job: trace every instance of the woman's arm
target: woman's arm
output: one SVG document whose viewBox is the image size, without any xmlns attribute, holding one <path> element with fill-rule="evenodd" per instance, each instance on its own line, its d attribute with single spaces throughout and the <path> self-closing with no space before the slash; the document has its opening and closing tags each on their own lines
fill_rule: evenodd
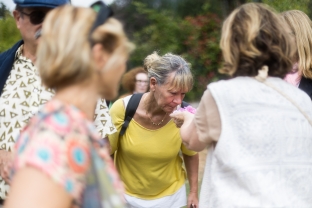
<svg viewBox="0 0 312 208">
<path fill-rule="evenodd" d="M 118 99 L 120 100 L 115 101 L 110 109 L 110 115 L 112 119 L 113 124 L 116 128 L 117 130 L 115 133 L 108 135 L 108 139 L 107 141 L 109 142 L 110 154 L 113 155 L 118 148 L 119 142 L 119 137 L 120 131 L 124 122 L 125 113 L 125 109 L 123 99 Z"/>
<path fill-rule="evenodd" d="M 194 206 L 198 207 L 198 172 L 199 158 L 198 154 L 194 155 L 195 156 L 190 156 L 183 154 L 184 161 L 187 173 L 189 183 L 190 187 L 190 192 L 188 198 L 187 204 L 187 208 L 189 208 L 191 204 L 196 205 Z"/>
<path fill-rule="evenodd" d="M 203 150 L 207 145 L 207 143 L 201 142 L 198 137 L 197 130 L 194 119 L 194 115 L 190 113 L 185 111 L 186 112 L 176 112 L 170 115 L 174 120 L 175 123 L 183 123 L 181 127 L 180 128 L 180 132 L 183 144 L 185 145 L 187 149 L 199 152 Z"/>
<path fill-rule="evenodd" d="M 205 143 L 200 141 L 198 136 L 197 129 L 196 125 L 195 124 L 194 115 L 188 112 L 181 112 L 185 115 L 183 115 L 184 119 L 184 122 L 180 129 L 180 132 L 183 144 L 189 149 L 195 151 L 199 152 L 203 150 L 206 146 L 210 144 L 211 143 Z"/>
<path fill-rule="evenodd" d="M 51 208 L 71 208 L 73 198 L 67 193 L 63 187 L 55 182 L 49 177 L 38 169 L 32 167 L 26 166 L 18 171 L 14 177 L 10 188 L 10 192 L 8 197 L 5 201 L 4 208 L 15 208 L 19 207 L 26 208 L 34 208 L 38 207 Z"/>
<path fill-rule="evenodd" d="M 110 142 L 108 137 L 107 135 L 104 139 L 104 140 L 106 144 L 107 149 L 112 160 L 114 161 L 115 157 L 115 153 L 116 151 L 113 152 L 112 148 L 110 144 Z"/>
<path fill-rule="evenodd" d="M 206 147 L 218 141 L 221 133 L 221 120 L 217 105 L 212 95 L 209 90 L 206 90 L 200 102 L 195 115 L 190 113 L 186 111 L 180 112 L 175 112 L 170 115 L 174 120 L 176 124 L 179 124 L 180 128 L 180 132 L 183 143 L 188 149 L 196 151 L 202 151 Z"/>
</svg>

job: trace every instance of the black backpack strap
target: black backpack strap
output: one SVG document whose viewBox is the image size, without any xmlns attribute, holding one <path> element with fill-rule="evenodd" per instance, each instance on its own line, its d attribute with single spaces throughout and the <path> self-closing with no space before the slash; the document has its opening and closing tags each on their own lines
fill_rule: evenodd
<svg viewBox="0 0 312 208">
<path fill-rule="evenodd" d="M 109 100 L 105 100 L 106 104 L 109 109 L 110 106 L 110 101 Z"/>
<path fill-rule="evenodd" d="M 181 106 L 183 108 L 189 106 L 189 103 L 188 103 L 184 101 L 182 101 Z"/>
<path fill-rule="evenodd" d="M 126 108 L 124 122 L 120 131 L 120 132 L 119 136 L 125 135 L 124 134 L 128 126 L 136 111 L 141 99 L 143 95 L 143 93 L 136 93 L 138 94 L 133 94 L 130 99 L 128 103 Z"/>
</svg>

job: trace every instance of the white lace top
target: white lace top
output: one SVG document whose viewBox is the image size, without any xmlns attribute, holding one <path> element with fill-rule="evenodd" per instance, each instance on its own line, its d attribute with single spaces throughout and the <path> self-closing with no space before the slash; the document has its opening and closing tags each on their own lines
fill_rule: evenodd
<svg viewBox="0 0 312 208">
<path fill-rule="evenodd" d="M 279 93 L 252 78 L 246 77 L 239 77 L 231 80 L 210 84 L 208 88 L 217 104 L 221 119 L 221 134 L 216 146 L 211 148 L 207 156 L 205 171 L 202 184 L 199 207 L 203 208 L 234 207 L 272 207 L 277 208 L 312 207 L 312 127 L 298 109 Z M 284 92 L 290 97 L 312 118 L 312 104 L 310 98 L 302 91 L 278 78 L 268 78 L 267 81 L 273 84 Z"/>
</svg>

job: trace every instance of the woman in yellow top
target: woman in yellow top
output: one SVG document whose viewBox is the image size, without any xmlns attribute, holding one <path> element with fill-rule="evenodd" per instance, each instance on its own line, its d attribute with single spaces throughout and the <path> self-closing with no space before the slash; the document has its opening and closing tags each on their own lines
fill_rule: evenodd
<svg viewBox="0 0 312 208">
<path fill-rule="evenodd" d="M 115 160 L 116 165 L 122 180 L 124 182 L 126 190 L 125 198 L 130 207 L 141 208 L 156 207 L 176 208 L 186 206 L 198 207 L 198 155 L 194 152 L 186 149 L 181 140 L 179 130 L 169 116 L 181 103 L 186 93 L 191 90 L 193 83 L 193 79 L 189 64 L 184 59 L 179 56 L 171 54 L 166 54 L 160 57 L 157 53 L 153 53 L 145 58 L 144 67 L 148 72 L 150 91 L 144 94 L 132 119 L 124 135 L 120 136 L 119 135 L 124 119 L 126 106 L 130 96 L 117 100 L 113 105 L 110 111 L 113 122 L 117 129 L 116 133 L 109 136 L 109 140 L 111 145 L 111 153 L 113 154 L 118 150 Z M 182 165 L 183 161 L 180 155 L 180 150 L 183 156 L 190 186 L 190 192 L 187 199 L 186 195 L 185 185 L 186 173 Z"/>
</svg>

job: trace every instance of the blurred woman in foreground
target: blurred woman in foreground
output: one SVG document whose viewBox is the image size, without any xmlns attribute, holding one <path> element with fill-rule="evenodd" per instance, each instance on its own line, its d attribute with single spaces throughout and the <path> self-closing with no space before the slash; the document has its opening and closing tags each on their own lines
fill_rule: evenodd
<svg viewBox="0 0 312 208">
<path fill-rule="evenodd" d="M 120 23 L 115 19 L 111 18 L 105 19 L 90 33 L 91 27 L 95 20 L 96 14 L 92 9 L 69 6 L 64 6 L 51 11 L 47 16 L 43 24 L 42 35 L 37 53 L 37 63 L 43 82 L 47 87 L 56 89 L 56 96 L 46 104 L 39 114 L 33 118 L 22 132 L 16 143 L 14 166 L 15 171 L 9 196 L 5 204 L 5 208 L 18 207 L 29 208 L 40 207 L 51 208 L 92 207 L 91 204 L 97 201 L 110 207 L 123 207 L 122 202 L 123 189 L 108 152 L 93 124 L 94 110 L 99 97 L 112 99 L 117 95 L 119 79 L 125 70 L 125 65 L 131 46 L 127 39 Z M 110 179 L 103 184 L 93 184 L 90 188 L 87 183 L 94 172 L 104 166 L 100 176 Z M 88 203 L 83 200 L 93 200 L 84 196 L 101 197 L 92 191 L 94 186 L 100 186 L 99 191 L 106 196 Z M 93 161 L 96 155 L 100 156 L 102 160 Z M 95 194 L 87 194 L 86 189 Z M 92 167 L 91 175 L 89 174 Z"/>
<path fill-rule="evenodd" d="M 307 94 L 295 87 L 286 83 L 283 79 L 292 68 L 292 59 L 295 48 L 286 29 L 285 25 L 277 14 L 268 7 L 262 4 L 251 3 L 243 5 L 232 12 L 223 25 L 220 45 L 223 53 L 224 65 L 222 72 L 233 76 L 233 79 L 209 84 L 201 100 L 195 116 L 187 112 L 177 112 L 170 115 L 176 119 L 184 121 L 180 131 L 183 142 L 189 149 L 200 151 L 206 147 L 211 147 L 208 152 L 201 190 L 199 208 L 210 207 L 310 207 L 312 203 L 312 182 L 310 178 L 312 165 L 312 104 Z"/>
</svg>

